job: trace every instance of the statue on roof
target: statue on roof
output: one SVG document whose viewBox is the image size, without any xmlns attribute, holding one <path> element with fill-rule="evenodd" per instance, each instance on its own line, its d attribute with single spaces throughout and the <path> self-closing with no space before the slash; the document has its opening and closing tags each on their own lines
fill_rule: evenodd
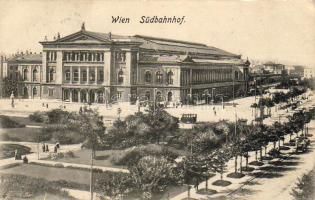
<svg viewBox="0 0 315 200">
<path fill-rule="evenodd" d="M 85 29 L 85 22 L 83 22 L 81 26 L 81 30 L 84 31 Z"/>
</svg>

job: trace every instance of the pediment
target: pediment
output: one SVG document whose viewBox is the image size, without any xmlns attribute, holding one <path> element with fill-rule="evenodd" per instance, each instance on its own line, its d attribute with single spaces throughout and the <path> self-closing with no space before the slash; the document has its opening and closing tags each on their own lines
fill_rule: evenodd
<svg viewBox="0 0 315 200">
<path fill-rule="evenodd" d="M 76 33 L 75 33 L 59 39 L 57 42 L 70 43 L 101 43 L 108 42 L 108 40 L 104 38 L 96 37 L 85 32 L 81 31 Z"/>
</svg>

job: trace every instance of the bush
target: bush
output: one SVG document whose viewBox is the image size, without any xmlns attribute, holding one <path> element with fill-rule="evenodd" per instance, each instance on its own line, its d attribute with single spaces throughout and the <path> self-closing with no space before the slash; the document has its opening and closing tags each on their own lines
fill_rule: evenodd
<svg viewBox="0 0 315 200">
<path fill-rule="evenodd" d="M 25 125 L 13 120 L 9 117 L 8 116 L 0 115 L 0 127 L 3 128 L 20 128 L 25 127 Z"/>
<path fill-rule="evenodd" d="M 291 195 L 293 196 L 295 200 L 310 200 L 314 199 L 314 177 L 314 170 L 313 170 L 307 174 L 305 174 L 301 177 L 303 178 L 298 179 L 298 181 L 296 185 L 297 186 L 293 188 L 292 191 Z"/>
<path fill-rule="evenodd" d="M 46 113 L 45 112 L 41 112 L 38 111 L 34 112 L 35 113 L 29 115 L 29 119 L 32 121 L 40 123 L 47 123 L 48 121 L 48 117 Z"/>
<path fill-rule="evenodd" d="M 31 153 L 31 148 L 22 145 L 16 144 L 0 144 L 0 159 L 10 158 L 15 156 L 15 150 L 19 151 L 18 152 L 18 155 L 23 155 Z"/>
<path fill-rule="evenodd" d="M 54 109 L 52 110 L 47 112 L 48 119 L 48 123 L 52 124 L 65 123 L 66 123 L 71 113 L 68 112 L 60 109 Z"/>
<path fill-rule="evenodd" d="M 177 158 L 178 154 L 169 150 L 169 149 L 163 147 L 159 145 L 153 144 L 149 144 L 149 145 L 137 147 L 130 149 L 117 153 L 112 154 L 110 160 L 113 164 L 118 165 L 127 165 L 127 166 L 131 165 L 135 163 L 141 158 L 145 156 L 163 156 L 168 159 L 173 160 Z"/>
</svg>

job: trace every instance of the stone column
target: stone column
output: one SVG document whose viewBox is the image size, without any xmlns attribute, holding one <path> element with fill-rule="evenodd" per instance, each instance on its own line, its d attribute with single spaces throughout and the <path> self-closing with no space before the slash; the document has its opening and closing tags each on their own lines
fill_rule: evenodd
<svg viewBox="0 0 315 200">
<path fill-rule="evenodd" d="M 89 84 L 90 75 L 89 68 L 88 66 L 87 68 L 87 84 Z"/>
<path fill-rule="evenodd" d="M 80 104 L 81 100 L 81 91 L 82 90 L 78 89 L 78 101 Z"/>
<path fill-rule="evenodd" d="M 110 50 L 106 50 L 104 53 L 104 85 L 109 86 L 111 82 L 111 68 L 112 58 L 112 54 Z"/>
<path fill-rule="evenodd" d="M 42 53 L 42 82 L 44 83 L 48 82 L 46 81 L 47 75 L 47 71 L 46 73 L 47 69 L 47 57 L 46 59 L 47 55 L 47 53 L 48 52 L 44 51 Z M 30 77 L 31 79 L 31 76 Z"/>
<path fill-rule="evenodd" d="M 78 83 L 81 84 L 81 67 L 80 66 L 78 67 L 79 73 L 79 78 L 78 81 L 79 79 Z"/>
<path fill-rule="evenodd" d="M 69 93 L 70 93 L 69 97 L 69 101 L 72 102 L 72 89 L 69 89 Z"/>
<path fill-rule="evenodd" d="M 72 66 L 70 66 L 70 83 L 72 83 L 72 77 L 73 79 L 72 70 Z"/>
<path fill-rule="evenodd" d="M 97 80 L 98 74 L 98 67 L 94 67 L 95 73 L 95 83 L 93 84 L 97 85 L 97 82 L 98 78 Z"/>
<path fill-rule="evenodd" d="M 57 84 L 61 84 L 63 79 L 63 66 L 62 55 L 62 51 L 57 51 L 56 67 L 56 74 L 59 76 L 56 76 L 56 82 Z"/>
</svg>

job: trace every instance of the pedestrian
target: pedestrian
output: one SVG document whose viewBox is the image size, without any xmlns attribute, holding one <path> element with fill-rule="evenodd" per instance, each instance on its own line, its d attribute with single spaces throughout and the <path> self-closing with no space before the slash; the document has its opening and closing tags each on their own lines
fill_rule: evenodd
<svg viewBox="0 0 315 200">
<path fill-rule="evenodd" d="M 80 105 L 79 114 L 82 114 L 83 110 L 81 106 Z"/>
<path fill-rule="evenodd" d="M 46 104 L 42 103 L 42 107 L 45 107 L 45 105 Z"/>
<path fill-rule="evenodd" d="M 57 141 L 56 146 L 59 150 L 60 147 L 60 143 L 58 142 Z"/>
<path fill-rule="evenodd" d="M 57 153 L 57 146 L 55 144 L 54 149 L 54 153 Z"/>
<path fill-rule="evenodd" d="M 195 183 L 194 188 L 195 186 L 196 191 L 198 191 L 198 187 L 199 183 L 198 178 L 195 178 Z"/>
<path fill-rule="evenodd" d="M 26 154 L 23 159 L 23 163 L 27 164 L 28 162 L 28 157 L 27 159 Z"/>
<path fill-rule="evenodd" d="M 46 152 L 49 152 L 49 148 L 47 143 L 46 146 Z"/>
<path fill-rule="evenodd" d="M 46 105 L 47 110 L 49 106 L 48 107 L 48 102 Z"/>
<path fill-rule="evenodd" d="M 216 117 L 216 111 L 214 109 L 214 114 Z"/>
<path fill-rule="evenodd" d="M 15 149 L 15 160 L 19 159 L 18 158 L 18 151 L 19 150 Z"/>
<path fill-rule="evenodd" d="M 42 146 L 42 151 L 45 152 L 45 143 L 43 143 Z"/>
</svg>

